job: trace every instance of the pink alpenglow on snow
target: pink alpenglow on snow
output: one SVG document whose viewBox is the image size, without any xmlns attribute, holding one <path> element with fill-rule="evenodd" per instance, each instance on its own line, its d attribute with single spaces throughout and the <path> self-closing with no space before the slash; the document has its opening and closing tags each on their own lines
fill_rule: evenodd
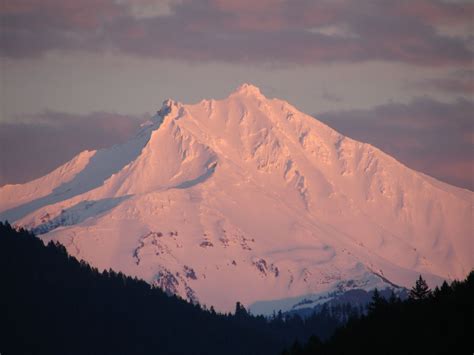
<svg viewBox="0 0 474 355">
<path fill-rule="evenodd" d="M 84 151 L 69 162 L 41 178 L 22 185 L 6 185 L 0 189 L 0 219 L 32 229 L 45 241 L 56 240 L 63 244 L 71 254 L 100 268 L 110 268 L 145 279 L 185 298 L 229 312 L 238 300 L 248 306 L 278 300 L 278 308 L 289 309 L 299 300 L 339 288 L 384 288 L 389 282 L 409 287 L 421 273 L 432 285 L 445 279 L 464 278 L 474 265 L 473 240 L 473 193 L 447 184 L 408 168 L 376 147 L 348 138 L 282 100 L 266 98 L 257 87 L 245 83 L 224 100 L 205 100 L 188 106 L 169 99 L 150 121 L 142 125 L 135 137 L 126 143 L 95 151 Z M 253 311 L 263 313 L 271 312 L 271 307 L 254 307 Z"/>
</svg>

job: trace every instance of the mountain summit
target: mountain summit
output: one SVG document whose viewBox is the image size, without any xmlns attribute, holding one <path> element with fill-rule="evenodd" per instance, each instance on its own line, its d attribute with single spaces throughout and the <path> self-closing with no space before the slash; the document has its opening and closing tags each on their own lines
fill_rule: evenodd
<svg viewBox="0 0 474 355">
<path fill-rule="evenodd" d="M 251 84 L 245 83 L 238 87 L 237 89 L 233 94 L 232 92 L 231 96 L 241 95 L 246 96 L 252 96 L 257 97 L 263 99 L 265 99 L 264 95 L 261 92 L 259 88 Z"/>
<path fill-rule="evenodd" d="M 85 151 L 44 177 L 22 185 L 6 185 L 0 189 L 0 218 L 33 230 L 45 240 L 58 240 L 71 254 L 100 268 L 111 268 L 146 280 L 183 297 L 227 311 L 232 309 L 237 300 L 253 307 L 256 312 L 269 312 L 276 307 L 289 309 L 302 300 L 336 290 L 382 287 L 391 283 L 410 287 L 420 273 L 432 283 L 445 279 L 462 278 L 474 267 L 472 209 L 473 193 L 441 182 L 408 168 L 373 146 L 346 137 L 282 100 L 266 98 L 257 87 L 245 83 L 225 100 L 204 100 L 191 106 L 168 100 L 152 120 L 142 126 L 134 138 L 127 143 L 96 151 Z"/>
</svg>

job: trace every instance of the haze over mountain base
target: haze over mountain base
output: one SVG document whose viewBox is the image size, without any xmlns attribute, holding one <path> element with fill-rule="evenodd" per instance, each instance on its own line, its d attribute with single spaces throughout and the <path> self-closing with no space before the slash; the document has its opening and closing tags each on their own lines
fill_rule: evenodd
<svg viewBox="0 0 474 355">
<path fill-rule="evenodd" d="M 22 185 L 6 185 L 0 189 L 0 218 L 33 230 L 45 240 L 56 240 L 65 245 L 69 253 L 100 268 L 109 268 L 142 278 L 182 297 L 227 311 L 240 301 L 259 313 L 270 313 L 274 309 L 291 309 L 304 298 L 336 290 L 383 288 L 391 284 L 410 287 L 420 273 L 433 285 L 444 279 L 464 278 L 474 266 L 472 192 L 451 186 L 408 168 L 375 147 L 347 138 L 284 101 L 265 98 L 256 87 L 245 84 L 223 101 L 205 100 L 193 105 L 184 105 L 168 99 L 154 118 L 142 126 L 136 137 L 127 143 L 98 151 L 86 151 L 44 177 Z"/>
</svg>

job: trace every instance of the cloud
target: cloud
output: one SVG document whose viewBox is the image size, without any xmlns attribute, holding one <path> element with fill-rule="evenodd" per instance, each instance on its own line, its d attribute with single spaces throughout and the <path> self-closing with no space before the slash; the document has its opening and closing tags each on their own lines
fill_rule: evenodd
<svg viewBox="0 0 474 355">
<path fill-rule="evenodd" d="M 317 114 L 317 118 L 350 137 L 376 146 L 412 168 L 452 184 L 474 190 L 474 156 L 473 151 L 474 123 L 472 116 L 474 109 L 474 102 L 462 99 L 452 103 L 444 103 L 428 98 L 417 98 L 406 104 L 398 103 L 390 103 L 378 106 L 372 109 L 336 111 Z"/>
<path fill-rule="evenodd" d="M 424 89 L 432 89 L 443 92 L 449 92 L 463 94 L 470 94 L 474 93 L 474 70 L 460 70 L 462 71 L 457 71 L 448 77 L 443 77 L 426 79 L 422 81 L 416 82 L 413 86 Z"/>
<path fill-rule="evenodd" d="M 417 17 L 428 23 L 439 24 L 448 24 L 471 23 L 474 10 L 474 3 L 470 1 L 444 1 L 422 0 L 416 1 L 405 1 L 397 2 L 396 6 L 400 9 L 400 15 L 413 17 Z"/>
<path fill-rule="evenodd" d="M 342 97 L 338 95 L 328 91 L 326 87 L 323 87 L 321 98 L 327 101 L 335 103 L 339 103 L 343 101 L 343 99 Z"/>
<path fill-rule="evenodd" d="M 106 43 L 107 31 L 105 26 L 123 16 L 127 16 L 128 6 L 118 4 L 112 0 L 86 0 L 82 1 L 66 0 L 5 0 L 0 3 L 0 22 L 2 26 L 2 35 L 0 39 L 0 46 L 2 54 L 9 57 L 28 57 L 37 56 L 51 50 L 76 50 L 80 49 L 93 50 L 101 50 Z"/>
<path fill-rule="evenodd" d="M 9 183 L 22 183 L 44 175 L 69 160 L 79 152 L 88 149 L 97 149 L 107 147 L 128 140 L 146 118 L 99 112 L 86 115 L 75 115 L 58 112 L 47 111 L 40 114 L 24 116 L 22 118 L 23 122 L 5 122 L 0 124 L 0 186 Z"/>
<path fill-rule="evenodd" d="M 196 0 L 166 1 L 166 6 L 156 6 L 160 1 L 144 0 L 137 1 L 93 0 L 80 1 L 64 0 L 5 0 L 0 7 L 0 18 L 4 33 L 0 42 L 3 55 L 9 57 L 29 57 L 43 54 L 51 50 L 112 50 L 139 56 L 190 61 L 219 61 L 245 63 L 312 64 L 323 62 L 358 62 L 372 60 L 396 61 L 418 65 L 469 65 L 473 59 L 469 37 L 442 35 L 437 26 L 450 26 L 467 25 L 474 14 L 473 3 L 448 2 L 437 0 L 370 1 L 324 0 Z M 148 17 L 140 8 L 149 11 Z"/>
</svg>

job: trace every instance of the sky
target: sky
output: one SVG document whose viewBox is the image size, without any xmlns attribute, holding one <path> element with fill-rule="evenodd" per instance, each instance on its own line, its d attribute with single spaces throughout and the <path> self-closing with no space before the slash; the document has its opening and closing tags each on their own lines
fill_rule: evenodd
<svg viewBox="0 0 474 355">
<path fill-rule="evenodd" d="M 45 174 L 83 150 L 106 147 L 129 139 L 140 124 L 161 107 L 163 101 L 169 97 L 187 104 L 206 98 L 224 98 L 243 82 L 249 82 L 259 87 L 266 96 L 284 99 L 348 136 L 375 145 L 410 167 L 457 186 L 474 190 L 474 65 L 474 1 L 431 0 L 89 0 L 1 0 L 0 5 L 0 110 L 0 184 L 25 182 Z"/>
</svg>

